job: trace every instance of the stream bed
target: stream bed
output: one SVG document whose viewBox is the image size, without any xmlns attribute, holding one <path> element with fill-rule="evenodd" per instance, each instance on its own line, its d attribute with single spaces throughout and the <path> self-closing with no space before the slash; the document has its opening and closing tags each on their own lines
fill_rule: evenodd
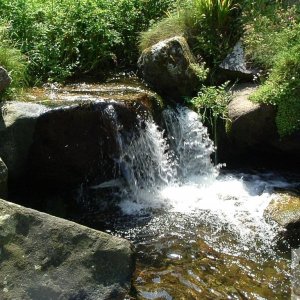
<svg viewBox="0 0 300 300">
<path fill-rule="evenodd" d="M 120 154 L 116 161 L 119 171 L 118 178 L 90 187 L 97 199 L 97 191 L 103 206 L 103 191 L 117 202 L 117 210 L 110 212 L 93 211 L 74 220 L 94 228 L 129 240 L 135 245 L 137 256 L 136 271 L 133 280 L 133 289 L 128 299 L 172 300 L 177 299 L 290 299 L 292 286 L 291 253 L 292 247 L 286 239 L 284 229 L 264 216 L 264 211 L 272 199 L 280 197 L 280 193 L 292 193 L 300 194 L 300 180 L 299 175 L 250 170 L 242 171 L 222 169 L 222 165 L 214 166 L 210 160 L 215 148 L 197 114 L 184 107 L 178 107 L 174 109 L 166 109 L 163 113 L 164 131 L 159 128 L 150 118 L 133 141 L 127 145 L 117 129 L 121 127 L 115 114 L 111 114 L 116 130 L 116 141 Z M 61 87 L 52 86 L 48 89 L 31 92 L 31 98 L 40 98 L 44 92 L 46 102 L 50 100 L 55 103 L 75 101 L 105 101 L 110 100 L 125 101 L 142 93 L 148 93 L 147 88 L 134 80 L 129 88 L 126 82 L 117 78 L 103 85 L 77 84 Z M 299 247 L 300 234 L 295 234 L 293 243 L 293 247 Z M 79 198 L 79 202 L 88 200 Z"/>
<path fill-rule="evenodd" d="M 156 201 L 155 207 L 137 205 L 136 201 L 125 200 L 121 205 L 123 213 L 108 216 L 95 214 L 91 217 L 88 225 L 130 240 L 135 245 L 137 253 L 137 266 L 134 279 L 135 294 L 134 299 L 291 299 L 291 247 L 284 239 L 284 230 L 270 220 L 266 221 L 263 215 L 264 209 L 272 198 L 276 197 L 276 189 L 287 190 L 299 187 L 299 178 L 289 178 L 273 173 L 235 173 L 221 172 L 214 182 L 205 186 L 190 184 L 175 187 L 176 191 L 167 189 L 161 199 L 161 208 Z"/>
</svg>

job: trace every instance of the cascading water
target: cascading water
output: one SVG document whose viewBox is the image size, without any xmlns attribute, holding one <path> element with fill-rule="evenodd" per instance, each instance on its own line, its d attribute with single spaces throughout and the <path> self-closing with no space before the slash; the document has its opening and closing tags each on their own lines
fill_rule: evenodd
<svg viewBox="0 0 300 300">
<path fill-rule="evenodd" d="M 246 183 L 240 174 L 219 175 L 219 168 L 211 163 L 210 157 L 214 150 L 213 143 L 208 137 L 207 130 L 202 124 L 197 114 L 186 107 L 179 107 L 174 110 L 168 109 L 163 112 L 167 139 L 152 121 L 148 121 L 145 128 L 141 133 L 138 139 L 125 148 L 122 157 L 123 166 L 129 176 L 128 187 L 122 194 L 122 201 L 120 205 L 124 213 L 130 214 L 143 213 L 157 207 L 173 213 L 182 213 L 196 219 L 200 218 L 202 223 L 209 224 L 214 224 L 214 228 L 218 231 L 226 229 L 230 231 L 244 248 L 255 247 L 258 243 L 261 251 L 264 247 L 269 248 L 278 233 L 278 227 L 273 223 L 267 223 L 263 216 L 263 212 L 271 199 L 274 182 L 258 177 Z M 217 242 L 214 235 L 209 237 L 211 243 Z M 288 184 L 281 181 L 281 185 Z"/>
<path fill-rule="evenodd" d="M 138 299 L 286 299 L 289 294 L 289 270 L 288 260 L 277 253 L 276 244 L 280 228 L 274 223 L 265 221 L 263 214 L 265 208 L 274 196 L 273 191 L 275 187 L 286 188 L 291 187 L 292 183 L 288 183 L 285 179 L 271 174 L 223 173 L 211 163 L 210 157 L 214 150 L 213 143 L 209 140 L 206 128 L 202 125 L 197 114 L 187 108 L 181 107 L 174 110 L 168 109 L 163 114 L 166 132 L 161 132 L 152 120 L 147 121 L 145 127 L 141 129 L 135 140 L 127 144 L 122 142 L 122 137 L 117 138 L 122 145 L 120 156 L 117 162 L 126 184 L 121 187 L 119 195 L 121 200 L 119 205 L 124 214 L 119 220 L 114 220 L 113 229 L 107 231 L 126 237 L 136 244 L 138 256 L 137 274 L 135 285 L 139 293 Z"/>
</svg>

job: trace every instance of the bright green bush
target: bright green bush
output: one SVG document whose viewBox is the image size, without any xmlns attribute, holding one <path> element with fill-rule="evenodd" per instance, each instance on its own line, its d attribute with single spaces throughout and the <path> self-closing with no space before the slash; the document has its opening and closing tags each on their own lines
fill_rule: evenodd
<svg viewBox="0 0 300 300">
<path fill-rule="evenodd" d="M 0 5 L 0 18 L 10 24 L 10 36 L 18 45 L 23 53 L 29 57 L 29 72 L 33 81 L 38 82 L 50 80 L 60 81 L 74 75 L 80 75 L 88 73 L 101 74 L 110 68 L 129 66 L 137 60 L 138 53 L 137 44 L 138 33 L 147 28 L 149 24 L 159 19 L 172 4 L 172 0 L 36 0 L 1 0 Z"/>
<path fill-rule="evenodd" d="M 253 95 L 252 99 L 256 101 L 267 103 L 276 104 L 278 108 L 276 120 L 279 135 L 281 136 L 292 134 L 296 130 L 300 130 L 300 31 L 299 29 L 298 43 L 289 49 L 279 53 L 276 57 L 272 71 L 268 79 L 257 92 Z"/>
<path fill-rule="evenodd" d="M 0 28 L 0 66 L 4 67 L 8 72 L 12 80 L 12 81 L 8 89 L 0 93 L 0 100 L 3 100 L 5 98 L 10 98 L 16 95 L 19 90 L 26 85 L 26 73 L 27 63 L 24 57 L 18 49 L 14 48 L 11 42 L 8 38 L 7 31 L 7 27 L 3 25 Z"/>
<path fill-rule="evenodd" d="M 252 10 L 249 12 L 246 11 L 245 18 L 245 30 L 243 38 L 247 58 L 255 65 L 265 70 L 270 70 L 277 58 L 276 57 L 278 53 L 285 50 L 293 44 L 294 36 L 298 34 L 298 26 L 300 19 L 300 7 L 293 6 L 285 8 L 278 4 L 266 6 L 265 10 Z"/>
<path fill-rule="evenodd" d="M 300 5 L 287 7 L 279 3 L 272 5 L 266 6 L 265 11 L 262 10 L 259 15 L 256 11 L 251 12 L 252 17 L 247 16 L 245 30 L 244 41 L 248 58 L 256 66 L 262 68 L 262 85 L 252 97 L 251 99 L 258 102 L 273 104 L 277 106 L 277 111 L 276 122 L 279 135 L 284 136 L 291 134 L 295 131 L 300 129 L 300 19 L 299 15 L 300 9 Z"/>
</svg>

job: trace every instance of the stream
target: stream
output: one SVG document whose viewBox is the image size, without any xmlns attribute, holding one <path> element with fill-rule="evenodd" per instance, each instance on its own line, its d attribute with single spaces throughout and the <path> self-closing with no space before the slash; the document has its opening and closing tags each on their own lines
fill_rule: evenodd
<svg viewBox="0 0 300 300">
<path fill-rule="evenodd" d="M 109 191 L 110 197 L 115 199 L 118 209 L 111 213 L 94 211 L 80 223 L 132 241 L 136 249 L 137 257 L 137 264 L 133 282 L 134 289 L 128 299 L 258 299 L 291 299 L 291 247 L 284 237 L 284 229 L 272 221 L 265 218 L 264 211 L 272 199 L 280 196 L 279 192 L 299 191 L 300 179 L 298 175 L 254 170 L 228 170 L 222 165 L 214 166 L 211 161 L 211 155 L 215 151 L 213 143 L 208 136 L 207 130 L 202 124 L 197 114 L 185 107 L 178 107 L 173 109 L 168 108 L 163 113 L 164 130 L 158 127 L 153 120 L 149 119 L 140 131 L 138 136 L 128 144 L 122 136 L 118 134 L 118 120 L 112 110 L 111 116 L 116 127 L 116 141 L 119 147 L 120 157 L 115 161 L 120 171 L 118 178 L 89 187 L 96 192 Z M 145 87 L 119 88 L 121 84 L 112 82 L 105 86 L 85 85 L 74 85 L 58 92 L 54 86 L 50 90 L 50 96 L 57 101 L 92 100 L 105 99 L 113 94 L 119 100 L 133 93 L 146 92 Z M 87 200 L 79 198 L 78 202 Z"/>
</svg>

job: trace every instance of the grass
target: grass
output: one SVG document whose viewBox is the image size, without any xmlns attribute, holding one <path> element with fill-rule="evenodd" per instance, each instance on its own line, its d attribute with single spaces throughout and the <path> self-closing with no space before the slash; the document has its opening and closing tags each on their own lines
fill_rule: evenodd
<svg viewBox="0 0 300 300">
<path fill-rule="evenodd" d="M 11 42 L 8 38 L 8 31 L 6 26 L 2 25 L 0 28 L 0 66 L 4 67 L 8 72 L 12 80 L 9 88 L 4 91 L 0 92 L 0 100 L 13 98 L 27 83 L 27 62 L 25 58 L 18 49 L 14 48 Z"/>
</svg>

